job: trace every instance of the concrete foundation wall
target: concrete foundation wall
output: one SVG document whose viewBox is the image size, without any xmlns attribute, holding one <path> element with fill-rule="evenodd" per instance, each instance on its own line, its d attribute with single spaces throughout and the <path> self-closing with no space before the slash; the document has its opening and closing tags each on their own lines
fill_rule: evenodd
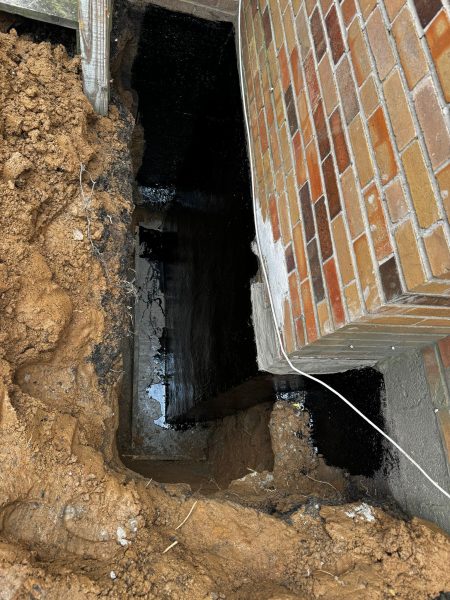
<svg viewBox="0 0 450 600">
<path fill-rule="evenodd" d="M 445 368 L 436 347 L 432 346 L 422 352 L 412 351 L 380 363 L 378 367 L 385 377 L 386 401 L 384 412 L 386 423 L 386 430 L 425 470 L 428 474 L 446 490 L 450 491 L 449 448 L 450 418 Z M 393 469 L 388 463 L 388 488 L 401 507 L 409 514 L 418 516 L 434 522 L 444 529 L 450 532 L 450 501 L 432 485 L 403 455 L 394 450 L 392 454 L 395 459 Z M 430 363 L 430 354 L 435 356 L 434 364 Z"/>
</svg>

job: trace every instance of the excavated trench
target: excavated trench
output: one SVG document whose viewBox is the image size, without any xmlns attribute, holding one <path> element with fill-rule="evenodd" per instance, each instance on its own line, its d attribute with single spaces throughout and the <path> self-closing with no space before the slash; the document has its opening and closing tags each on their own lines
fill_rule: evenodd
<svg viewBox="0 0 450 600">
<path fill-rule="evenodd" d="M 134 372 L 123 391 L 122 418 L 119 434 L 119 444 L 123 459 L 130 468 L 166 481 L 189 480 L 190 470 L 212 475 L 208 459 L 214 431 L 220 420 L 255 405 L 273 401 L 272 378 L 257 372 L 256 351 L 251 320 L 250 283 L 257 271 L 257 261 L 251 249 L 254 231 L 233 27 L 228 23 L 209 22 L 150 6 L 141 19 L 139 41 L 129 80 L 136 98 L 136 145 L 143 142 L 135 154 L 136 184 L 134 194 L 136 209 L 131 223 L 135 244 L 130 269 L 134 288 L 134 337 L 127 350 L 128 363 L 126 370 Z M 262 435 L 259 466 L 270 468 L 272 461 L 268 430 Z M 268 412 L 265 406 L 254 413 L 267 424 Z"/>
<path fill-rule="evenodd" d="M 130 286 L 134 287 L 134 336 L 127 349 L 127 371 L 133 373 L 124 386 L 118 440 L 123 461 L 134 470 L 166 482 L 183 481 L 210 490 L 211 479 L 226 482 L 245 475 L 248 469 L 272 470 L 273 460 L 269 431 L 270 408 L 278 397 L 298 401 L 310 413 L 310 443 L 329 465 L 340 468 L 350 476 L 372 477 L 387 465 L 382 441 L 359 417 L 328 392 L 299 377 L 282 377 L 258 373 L 250 301 L 250 283 L 258 274 L 257 260 L 250 247 L 255 235 L 245 137 L 236 58 L 236 42 L 232 24 L 211 22 L 150 6 L 140 18 L 139 35 L 130 75 L 125 78 L 133 91 L 137 126 L 135 132 L 135 211 L 131 225 L 134 238 Z M 384 389 L 381 375 L 372 368 L 323 378 L 347 395 L 382 427 L 381 402 Z M 251 446 L 240 442 L 239 422 L 248 417 L 259 425 Z M 235 431 L 223 452 L 227 455 L 227 467 L 213 464 L 223 440 L 223 429 L 228 427 L 233 414 Z"/>
<path fill-rule="evenodd" d="M 250 278 L 259 276 L 250 247 L 254 236 L 232 26 L 207 23 L 153 8 L 144 12 L 116 3 L 113 70 L 115 93 L 108 118 L 96 117 L 82 93 L 78 60 L 41 40 L 63 41 L 72 53 L 73 35 L 13 18 L 0 19 L 0 170 L 1 213 L 0 310 L 3 323 L 0 342 L 0 597 L 93 600 L 103 596 L 114 598 L 282 600 L 352 598 L 434 598 L 449 587 L 450 542 L 430 524 L 405 518 L 387 499 L 382 479 L 391 459 L 378 438 L 321 388 L 292 376 L 277 379 L 257 372 L 249 293 Z M 381 374 L 371 369 L 324 377 L 381 426 L 384 392 Z"/>
<path fill-rule="evenodd" d="M 340 469 L 349 498 L 359 498 L 368 493 L 383 499 L 382 472 L 390 467 L 389 454 L 377 434 L 336 398 L 321 387 L 296 376 L 275 376 L 258 372 L 251 316 L 250 283 L 258 274 L 257 260 L 250 247 L 255 235 L 250 192 L 249 172 L 236 57 L 236 41 L 232 24 L 212 22 L 150 6 L 143 11 L 133 9 L 128 13 L 131 36 L 125 35 L 126 43 L 117 50 L 115 62 L 116 88 L 135 116 L 133 137 L 130 143 L 135 179 L 133 187 L 134 210 L 129 227 L 130 251 L 121 258 L 127 272 L 125 309 L 130 321 L 122 347 L 124 370 L 119 403 L 118 449 L 124 463 L 131 469 L 162 482 L 184 482 L 208 494 L 251 471 L 272 471 L 274 460 L 269 426 L 273 404 L 280 400 L 299 406 L 305 411 L 307 443 L 312 452 L 332 468 Z M 381 374 L 371 368 L 321 377 L 344 394 L 381 427 L 384 388 Z M 4 31 L 13 29 L 37 42 L 63 43 L 70 57 L 76 53 L 76 38 L 71 30 L 5 14 Z M 107 369 L 99 345 L 92 357 L 103 377 Z"/>
</svg>

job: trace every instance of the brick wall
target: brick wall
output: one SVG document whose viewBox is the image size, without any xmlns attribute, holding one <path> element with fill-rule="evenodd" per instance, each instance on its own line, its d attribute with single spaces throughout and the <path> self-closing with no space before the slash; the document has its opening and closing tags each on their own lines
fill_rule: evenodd
<svg viewBox="0 0 450 600">
<path fill-rule="evenodd" d="M 447 103 L 450 99 L 450 28 L 448 0 L 243 0 L 242 39 L 246 101 L 249 114 L 263 252 L 274 292 L 277 316 L 288 352 L 301 367 L 314 357 L 315 370 L 336 370 L 347 364 L 374 362 L 400 351 L 427 345 L 450 333 L 450 261 L 448 216 L 450 212 L 450 144 Z"/>
</svg>

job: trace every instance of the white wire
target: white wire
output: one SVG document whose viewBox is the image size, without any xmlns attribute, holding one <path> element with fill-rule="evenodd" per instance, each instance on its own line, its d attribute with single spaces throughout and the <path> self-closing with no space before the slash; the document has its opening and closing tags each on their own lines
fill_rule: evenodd
<svg viewBox="0 0 450 600">
<path fill-rule="evenodd" d="M 253 167 L 253 153 L 247 109 L 246 105 L 242 59 L 241 26 L 242 0 L 239 0 L 238 9 L 238 56 L 239 72 L 245 127 L 246 129 L 250 168 L 252 194 L 256 239 L 261 266 L 269 298 L 270 305 L 278 341 L 280 347 L 281 353 L 292 370 L 305 377 L 321 385 L 334 394 L 345 403 L 389 442 L 415 466 L 434 487 L 450 500 L 450 493 L 445 490 L 435 481 L 427 473 L 401 446 L 366 416 L 346 398 L 331 386 L 310 374 L 304 372 L 294 366 L 287 353 L 284 347 L 280 331 L 277 324 L 276 314 L 268 277 L 267 271 L 261 247 L 258 227 L 255 185 Z"/>
</svg>

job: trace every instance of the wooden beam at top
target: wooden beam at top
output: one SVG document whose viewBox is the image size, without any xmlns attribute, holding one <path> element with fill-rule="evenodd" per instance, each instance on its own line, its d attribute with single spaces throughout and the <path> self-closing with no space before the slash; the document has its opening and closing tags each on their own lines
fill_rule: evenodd
<svg viewBox="0 0 450 600">
<path fill-rule="evenodd" d="M 62 26 L 74 29 L 78 27 L 77 0 L 0 0 L 0 10 L 6 12 L 23 16 L 29 18 Z"/>
<path fill-rule="evenodd" d="M 110 77 L 109 65 L 110 51 L 111 9 L 111 0 L 79 0 L 79 34 L 82 64 L 83 80 L 84 91 L 97 113 L 106 116 L 108 112 Z"/>
</svg>

